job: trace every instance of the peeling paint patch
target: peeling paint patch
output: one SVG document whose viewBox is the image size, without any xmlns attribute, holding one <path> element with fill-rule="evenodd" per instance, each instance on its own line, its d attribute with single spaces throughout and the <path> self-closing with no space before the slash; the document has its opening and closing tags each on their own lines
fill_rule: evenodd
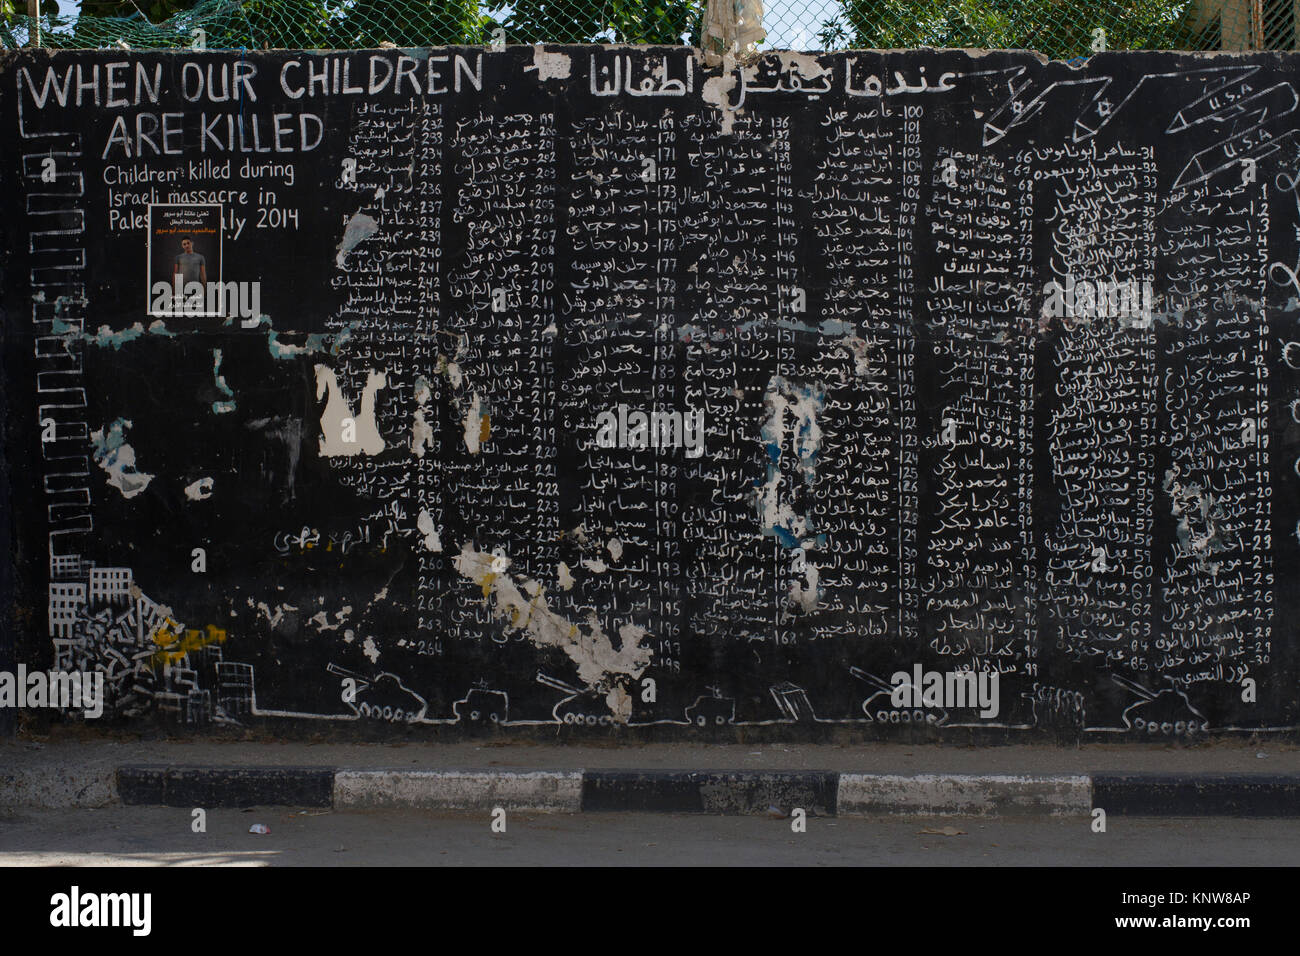
<svg viewBox="0 0 1300 956">
<path fill-rule="evenodd" d="M 479 453 L 481 444 L 489 439 L 491 433 L 490 416 L 482 411 L 482 403 L 480 394 L 475 392 L 464 419 L 464 440 L 469 453 L 475 455 Z"/>
<path fill-rule="evenodd" d="M 324 351 L 323 335 L 319 334 L 312 334 L 308 336 L 307 345 L 284 344 L 279 341 L 279 333 L 272 328 L 268 333 L 268 349 L 273 358 L 282 359 Z"/>
<path fill-rule="evenodd" d="M 415 412 L 412 430 L 412 450 L 417 458 L 423 458 L 427 446 L 431 447 L 433 439 L 432 427 L 424 419 L 424 409 L 420 408 Z"/>
<path fill-rule="evenodd" d="M 643 628 L 629 623 L 619 627 L 620 646 L 616 649 L 593 615 L 588 624 L 588 632 L 549 609 L 544 590 L 535 582 L 527 582 L 534 594 L 528 599 L 507 572 L 511 561 L 504 554 L 483 553 L 467 542 L 454 562 L 458 572 L 481 588 L 485 601 L 492 600 L 493 617 L 505 618 L 507 631 L 521 629 L 536 646 L 559 648 L 576 664 L 579 678 L 588 689 L 602 693 L 615 719 L 625 723 L 631 718 L 632 700 L 624 684 L 639 677 L 648 667 L 653 652 L 645 642 L 648 634 Z"/>
<path fill-rule="evenodd" d="M 791 603 L 799 607 L 806 613 L 814 612 L 820 600 L 821 594 L 818 568 L 807 559 L 807 553 L 814 545 L 813 541 L 805 540 L 801 545 L 802 550 L 795 553 L 792 570 L 796 574 L 800 573 L 804 574 L 804 581 L 791 580 L 788 596 Z"/>
<path fill-rule="evenodd" d="M 572 576 L 570 569 L 565 562 L 559 562 L 557 566 L 557 581 L 560 587 L 565 590 L 571 590 L 575 584 L 575 580 Z"/>
<path fill-rule="evenodd" d="M 354 417 L 342 394 L 334 370 L 318 363 L 315 367 L 317 401 L 328 394 L 327 403 L 320 420 L 319 456 L 323 457 L 377 455 L 384 450 L 385 444 L 378 431 L 375 416 L 376 392 L 386 386 L 386 376 L 383 372 L 370 371 L 360 401 L 360 414 Z"/>
<path fill-rule="evenodd" d="M 304 345 L 286 344 L 279 341 L 279 333 L 270 327 L 268 319 L 268 349 L 272 357 L 278 360 L 282 360 L 304 355 L 326 353 L 337 355 L 345 343 L 351 339 L 354 330 L 360 325 L 360 320 L 355 320 L 337 333 L 309 333 L 305 338 Z"/>
<path fill-rule="evenodd" d="M 211 495 L 213 486 L 213 479 L 210 477 L 203 477 L 193 482 L 184 488 L 184 493 L 188 499 L 194 501 L 199 501 L 207 499 Z"/>
<path fill-rule="evenodd" d="M 702 87 L 701 98 L 703 102 L 720 110 L 723 135 L 731 135 L 733 126 L 735 109 L 729 103 L 730 95 L 737 83 L 735 58 L 730 55 L 722 57 L 721 72 L 719 76 L 707 79 Z"/>
<path fill-rule="evenodd" d="M 149 334 L 171 338 L 175 338 L 178 334 L 169 330 L 162 319 L 156 319 L 148 328 Z"/>
<path fill-rule="evenodd" d="M 70 306 L 78 306 L 83 307 L 87 305 L 89 300 L 83 296 L 59 295 L 54 301 L 54 315 L 59 316 L 63 315 L 66 308 Z M 45 301 L 43 294 L 37 301 Z"/>
<path fill-rule="evenodd" d="M 820 62 L 820 54 L 808 53 L 793 51 L 773 51 L 782 65 L 782 72 L 797 71 L 800 76 L 800 81 L 803 85 L 807 86 L 824 77 L 828 79 L 832 76 L 832 71 L 822 66 Z"/>
<path fill-rule="evenodd" d="M 442 552 L 442 545 L 438 531 L 434 524 L 431 514 L 426 509 L 421 509 L 417 521 L 417 528 L 423 536 L 423 544 L 426 550 L 433 552 Z"/>
<path fill-rule="evenodd" d="M 372 663 L 376 663 L 380 656 L 380 652 L 372 637 L 367 637 L 363 644 L 362 651 L 368 657 Z"/>
<path fill-rule="evenodd" d="M 808 490 L 813 486 L 823 438 L 818 416 L 824 405 L 824 392 L 820 387 L 795 385 L 778 376 L 773 376 L 764 395 L 768 416 L 761 430 L 764 451 L 766 478 L 754 481 L 761 534 L 776 538 L 781 545 L 792 552 L 791 573 L 804 576 L 804 583 L 791 582 L 789 596 L 792 603 L 806 611 L 814 610 L 821 598 L 818 569 L 808 559 L 808 552 L 824 542 L 824 536 L 816 534 L 813 522 L 797 511 L 793 502 L 794 488 L 788 496 L 781 493 L 783 477 L 781 465 L 788 448 L 795 458 L 794 467 Z"/>
<path fill-rule="evenodd" d="M 331 631 L 338 630 L 346 621 L 348 616 L 352 613 L 353 609 L 351 605 L 344 605 L 342 609 L 334 614 L 335 620 L 332 624 L 326 611 L 321 611 L 309 618 L 309 622 L 314 624 L 322 631 Z"/>
<path fill-rule="evenodd" d="M 445 356 L 440 356 L 437 370 L 438 374 L 444 375 L 453 389 L 459 390 L 463 385 L 463 373 L 456 361 L 447 359 Z"/>
<path fill-rule="evenodd" d="M 430 384 L 421 377 L 417 381 L 415 387 L 415 398 L 417 406 L 412 427 L 411 450 L 417 458 L 423 458 L 427 448 L 431 449 L 433 444 L 433 431 L 431 425 L 425 420 L 425 414 L 431 395 Z"/>
<path fill-rule="evenodd" d="M 787 415 L 791 420 L 793 431 L 790 447 L 796 458 L 796 467 L 807 485 L 812 485 L 821 448 L 822 432 L 817 418 L 824 404 L 824 391 L 814 386 L 796 386 L 775 375 L 770 381 L 764 398 L 769 414 L 762 428 L 762 436 L 766 452 L 769 481 L 775 475 L 779 480 L 779 466 L 787 440 Z"/>
<path fill-rule="evenodd" d="M 866 378 L 871 370 L 870 357 L 871 348 L 877 343 L 869 343 L 856 334 L 846 334 L 840 343 L 840 347 L 852 360 L 854 367 L 854 375 L 858 378 Z"/>
<path fill-rule="evenodd" d="M 280 339 L 280 332 L 274 329 L 271 318 L 263 313 L 256 318 L 256 324 L 250 328 L 266 327 L 268 352 L 275 360 L 284 360 L 307 355 L 323 353 L 337 355 L 344 344 L 350 340 L 355 330 L 361 323 L 360 319 L 349 322 L 346 327 L 336 332 L 308 333 L 304 338 L 304 344 L 283 343 Z M 168 331 L 159 321 L 149 328 L 151 333 L 175 337 L 176 333 Z M 157 332 L 153 326 L 161 327 Z"/>
<path fill-rule="evenodd" d="M 336 259 L 336 266 L 340 268 L 344 267 L 347 255 L 360 243 L 379 231 L 379 226 L 374 218 L 359 211 L 350 218 L 345 229 L 344 235 L 337 248 Z"/>
<path fill-rule="evenodd" d="M 287 611 L 296 611 L 298 607 L 286 604 L 280 604 L 273 610 L 264 602 L 258 602 L 256 606 L 259 615 L 265 617 L 270 628 L 274 630 L 284 623 Z M 252 606 L 253 602 L 250 597 L 247 602 Z"/>
<path fill-rule="evenodd" d="M 1221 567 L 1221 562 L 1211 560 L 1213 556 L 1227 552 L 1237 544 L 1225 530 L 1228 519 L 1219 502 L 1197 483 L 1179 483 L 1176 468 L 1169 468 L 1166 473 L 1162 489 L 1171 497 L 1170 514 L 1177 519 L 1176 533 L 1180 551 L 1196 558 L 1203 569 L 1216 576 Z"/>
<path fill-rule="evenodd" d="M 56 303 L 56 314 L 51 320 L 51 333 L 58 335 L 64 335 L 69 343 L 79 341 L 95 347 L 112 347 L 115 351 L 120 350 L 123 345 L 141 338 L 145 333 L 144 326 L 139 321 L 116 333 L 106 324 L 100 326 L 95 334 L 91 335 L 81 332 L 79 326 L 65 321 L 59 317 L 59 307 Z M 66 297 L 60 297 L 59 303 L 64 302 Z"/>
<path fill-rule="evenodd" d="M 145 490 L 155 475 L 137 471 L 134 449 L 124 440 L 125 431 L 134 425 L 130 420 L 119 418 L 111 424 L 92 433 L 91 438 L 93 456 L 97 465 L 109 475 L 108 484 L 121 492 L 124 498 L 130 499 Z"/>
<path fill-rule="evenodd" d="M 623 552 L 623 545 L 620 539 L 616 538 L 610 538 L 607 544 L 607 549 L 613 561 L 617 561 L 621 560 Z"/>
<path fill-rule="evenodd" d="M 225 380 L 224 375 L 220 374 L 220 368 L 223 354 L 221 349 L 214 349 L 213 375 L 215 385 L 220 392 L 228 397 L 234 397 L 234 392 L 229 387 Z M 236 410 L 236 405 L 235 401 L 214 401 L 212 405 L 213 412 L 218 415 Z"/>
<path fill-rule="evenodd" d="M 268 334 L 268 349 L 272 357 L 276 359 L 285 359 L 300 355 L 308 354 L 312 350 L 308 347 L 289 344 L 289 346 L 279 342 L 279 333 L 272 329 Z"/>
<path fill-rule="evenodd" d="M 555 53 L 544 51 L 541 44 L 534 44 L 533 65 L 537 72 L 537 77 L 540 82 L 552 79 L 568 79 L 571 75 L 571 61 L 568 55 L 561 53 Z"/>
<path fill-rule="evenodd" d="M 87 343 L 100 347 L 112 346 L 115 351 L 120 349 L 122 345 L 140 338 L 144 333 L 144 326 L 137 321 L 130 328 L 114 333 L 107 324 L 100 326 L 95 336 L 86 338 Z"/>
</svg>

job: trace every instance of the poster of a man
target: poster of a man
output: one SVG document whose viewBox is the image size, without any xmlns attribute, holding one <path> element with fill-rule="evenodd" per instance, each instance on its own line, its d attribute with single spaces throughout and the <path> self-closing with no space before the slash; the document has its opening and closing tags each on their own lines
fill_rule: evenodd
<svg viewBox="0 0 1300 956">
<path fill-rule="evenodd" d="M 181 239 L 181 246 L 182 252 L 176 257 L 173 275 L 180 275 L 184 287 L 196 282 L 206 286 L 207 280 L 206 260 L 203 255 L 195 252 L 192 237 L 186 236 Z"/>
<path fill-rule="evenodd" d="M 224 315 L 224 297 L 220 293 L 222 246 L 222 206 L 214 204 L 150 204 L 149 209 L 147 312 L 151 315 L 163 316 L 211 317 Z"/>
</svg>

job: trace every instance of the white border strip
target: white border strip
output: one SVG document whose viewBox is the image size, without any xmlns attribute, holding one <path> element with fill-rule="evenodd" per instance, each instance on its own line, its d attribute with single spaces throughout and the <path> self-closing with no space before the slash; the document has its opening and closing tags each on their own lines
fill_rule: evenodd
<svg viewBox="0 0 1300 956">
<path fill-rule="evenodd" d="M 518 771 L 340 770 L 334 775 L 333 806 L 338 809 L 397 807 L 459 810 L 492 809 L 499 806 L 507 809 L 580 812 L 582 804 L 583 772 Z"/>
<path fill-rule="evenodd" d="M 1092 807 L 1092 783 L 1090 775 L 954 775 L 924 774 L 906 775 L 841 773 L 839 777 L 837 815 L 865 815 L 892 814 L 980 816 L 1009 814 L 1089 815 Z"/>
</svg>

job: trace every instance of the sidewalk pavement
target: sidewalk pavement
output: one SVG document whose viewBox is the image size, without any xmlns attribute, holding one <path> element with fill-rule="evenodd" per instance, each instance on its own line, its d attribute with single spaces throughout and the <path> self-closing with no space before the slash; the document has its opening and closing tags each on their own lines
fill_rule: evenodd
<svg viewBox="0 0 1300 956">
<path fill-rule="evenodd" d="M 563 812 L 630 811 L 788 814 L 797 807 L 812 815 L 1013 815 L 1025 814 L 1088 815 L 1097 807 L 1109 814 L 1153 816 L 1300 816 L 1300 745 L 1279 741 L 1211 741 L 1199 744 L 1090 744 L 1075 748 L 1038 744 L 980 747 L 927 744 L 706 744 L 690 743 L 583 745 L 496 741 L 488 738 L 452 743 L 324 743 L 210 739 L 160 739 L 60 731 L 44 738 L 0 741 L 0 807 L 80 808 L 125 805 L 192 807 L 282 806 L 351 808 L 524 809 Z"/>
</svg>

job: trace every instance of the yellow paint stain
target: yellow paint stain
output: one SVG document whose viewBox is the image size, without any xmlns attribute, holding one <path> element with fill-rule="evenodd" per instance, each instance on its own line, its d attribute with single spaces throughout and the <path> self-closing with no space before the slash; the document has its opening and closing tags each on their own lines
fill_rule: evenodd
<svg viewBox="0 0 1300 956">
<path fill-rule="evenodd" d="M 151 632 L 150 639 L 153 643 L 161 647 L 168 647 L 178 642 L 181 636 L 172 629 L 179 627 L 169 616 Z"/>
<path fill-rule="evenodd" d="M 479 440 L 481 444 L 489 440 L 491 433 L 490 414 L 483 414 L 481 417 L 481 423 Z"/>
<path fill-rule="evenodd" d="M 150 658 L 150 666 L 155 667 L 166 664 L 174 664 L 184 659 L 187 654 L 212 644 L 220 644 L 226 642 L 228 635 L 227 631 L 210 624 L 202 631 L 194 629 L 186 629 L 183 636 L 179 632 L 178 626 L 168 618 L 151 636 L 151 640 L 160 648 Z"/>
</svg>

